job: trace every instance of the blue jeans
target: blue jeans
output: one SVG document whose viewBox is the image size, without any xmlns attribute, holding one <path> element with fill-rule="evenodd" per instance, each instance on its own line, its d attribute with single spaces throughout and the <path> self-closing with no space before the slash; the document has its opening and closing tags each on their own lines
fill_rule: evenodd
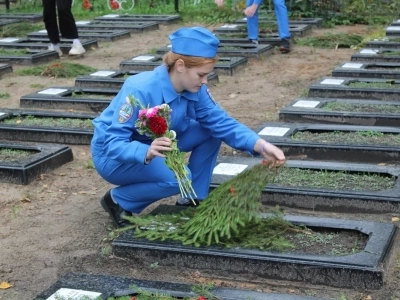
<svg viewBox="0 0 400 300">
<path fill-rule="evenodd" d="M 93 163 L 100 176 L 108 182 L 117 186 L 111 190 L 112 198 L 125 210 L 135 213 L 139 213 L 149 205 L 163 198 L 169 197 L 180 193 L 178 183 L 173 173 L 165 164 L 165 159 L 160 157 L 155 157 L 148 165 L 142 164 L 125 164 L 108 158 L 104 153 L 100 152 L 92 151 Z M 192 180 L 192 185 L 197 195 L 196 199 L 203 199 L 207 197 L 212 174 L 214 168 L 221 144 L 221 140 L 213 138 L 208 130 L 204 129 L 196 122 L 192 121 L 186 131 L 179 136 L 178 146 L 181 151 L 187 152 L 192 151 L 189 160 L 188 168 L 189 172 L 189 176 Z"/>
<path fill-rule="evenodd" d="M 285 38 L 286 39 L 290 38 L 291 36 L 289 29 L 289 21 L 288 17 L 287 8 L 284 0 L 273 0 L 274 8 L 278 26 L 278 32 L 281 39 Z M 258 9 L 252 18 L 247 17 L 247 22 L 248 38 L 251 40 L 258 40 Z M 247 0 L 246 7 L 253 5 L 254 0 Z"/>
</svg>

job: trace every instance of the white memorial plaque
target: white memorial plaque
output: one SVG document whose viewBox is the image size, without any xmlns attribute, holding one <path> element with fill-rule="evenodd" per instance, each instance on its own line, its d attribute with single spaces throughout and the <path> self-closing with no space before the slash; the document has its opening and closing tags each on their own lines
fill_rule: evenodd
<svg viewBox="0 0 400 300">
<path fill-rule="evenodd" d="M 108 15 L 104 15 L 103 17 L 108 18 L 116 18 L 120 16 L 121 15 L 115 14 L 106 14 Z"/>
<path fill-rule="evenodd" d="M 38 92 L 40 94 L 56 95 L 67 91 L 68 91 L 67 89 L 51 88 Z"/>
<path fill-rule="evenodd" d="M 172 45 L 170 44 L 166 46 L 169 48 L 172 48 Z"/>
<path fill-rule="evenodd" d="M 400 26 L 390 26 L 385 29 L 388 31 L 400 31 Z"/>
<path fill-rule="evenodd" d="M 361 63 L 346 63 L 341 66 L 344 68 L 351 68 L 358 69 L 362 67 L 364 65 Z"/>
<path fill-rule="evenodd" d="M 58 291 L 53 294 L 48 298 L 45 300 L 55 300 L 62 299 L 75 300 L 79 300 L 85 297 L 85 299 L 95 299 L 101 295 L 101 293 L 97 292 L 88 291 L 72 289 L 64 288 L 60 288 Z"/>
<path fill-rule="evenodd" d="M 110 75 L 115 74 L 115 71 L 99 71 L 89 74 L 92 76 L 98 76 L 105 77 Z"/>
<path fill-rule="evenodd" d="M 220 27 L 224 28 L 237 28 L 238 25 L 236 24 L 225 24 Z"/>
<path fill-rule="evenodd" d="M 86 25 L 91 23 L 91 21 L 77 21 L 76 24 L 79 25 Z"/>
<path fill-rule="evenodd" d="M 310 108 L 314 108 L 321 102 L 317 101 L 310 101 L 304 100 L 300 100 L 298 101 L 291 106 L 295 107 L 299 107 Z"/>
<path fill-rule="evenodd" d="M 343 83 L 345 81 L 341 79 L 323 79 L 325 80 L 321 81 L 321 84 L 339 85 Z"/>
<path fill-rule="evenodd" d="M 372 54 L 374 55 L 378 53 L 379 51 L 380 50 L 370 49 L 363 49 L 359 52 L 362 54 Z"/>
<path fill-rule="evenodd" d="M 38 31 L 40 33 L 47 33 L 47 30 L 45 29 Z"/>
<path fill-rule="evenodd" d="M 2 116 L 6 114 L 7 113 L 1 112 L 0 111 L 0 116 Z"/>
<path fill-rule="evenodd" d="M 215 168 L 214 167 L 213 174 L 222 175 L 229 175 L 233 176 L 238 174 L 240 173 L 248 167 L 248 165 L 238 164 L 224 163 L 219 163 Z"/>
<path fill-rule="evenodd" d="M 139 56 L 132 58 L 132 60 L 137 61 L 147 61 L 151 60 L 155 58 L 154 56 L 150 56 L 143 55 Z"/>
<path fill-rule="evenodd" d="M 246 21 L 247 21 L 247 17 L 245 17 L 241 20 Z"/>
<path fill-rule="evenodd" d="M 4 42 L 9 43 L 15 42 L 19 40 L 19 38 L 14 38 L 8 37 L 10 38 L 6 38 L 0 39 L 0 42 Z"/>
<path fill-rule="evenodd" d="M 277 136 L 284 136 L 290 129 L 291 128 L 283 127 L 264 127 L 259 133 L 258 131 L 258 135 L 262 135 Z"/>
</svg>

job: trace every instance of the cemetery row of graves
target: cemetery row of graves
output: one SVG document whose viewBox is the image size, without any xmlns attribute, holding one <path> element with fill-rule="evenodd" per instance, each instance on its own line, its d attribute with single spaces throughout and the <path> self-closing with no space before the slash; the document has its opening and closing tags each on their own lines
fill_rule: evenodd
<svg viewBox="0 0 400 300">
<path fill-rule="evenodd" d="M 263 204 L 337 213 L 345 212 L 378 214 L 400 212 L 399 155 L 400 103 L 400 22 L 394 22 L 386 31 L 386 39 L 371 42 L 333 70 L 330 77 L 320 78 L 310 86 L 307 95 L 295 99 L 280 111 L 278 121 L 265 123 L 254 129 L 261 137 L 281 148 L 288 157 L 306 156 L 305 160 L 289 159 L 275 182 L 266 186 L 260 200 Z M 393 223 L 288 215 L 284 217 L 289 222 L 322 231 L 345 232 L 357 242 L 351 251 L 345 250 L 341 253 L 302 253 L 294 251 L 282 252 L 237 248 L 183 246 L 168 242 L 136 240 L 128 230 L 113 241 L 112 246 L 114 255 L 128 259 L 135 257 L 148 262 L 156 261 L 161 265 L 177 265 L 187 268 L 210 270 L 255 275 L 268 279 L 298 282 L 338 289 L 371 290 L 384 289 L 388 266 L 397 232 L 397 226 Z M 91 122 L 110 102 L 117 93 L 127 77 L 146 70 L 151 70 L 162 63 L 162 55 L 169 50 L 170 45 L 160 45 L 155 52 L 124 58 L 116 70 L 102 70 L 76 77 L 74 86 L 66 87 L 52 86 L 21 97 L 19 109 L 0 109 L 0 150 L 20 150 L 16 158 L 7 157 L 0 162 L 0 181 L 14 184 L 29 185 L 39 176 L 73 160 L 72 150 L 67 145 L 89 145 L 93 132 Z M 138 286 L 151 293 L 166 292 L 176 299 L 196 297 L 190 285 L 97 275 L 68 274 L 39 295 L 35 299 L 58 299 L 55 297 L 99 297 L 104 300 L 112 296 L 136 295 L 129 287 Z M 245 19 L 215 28 L 214 32 L 221 41 L 218 52 L 220 59 L 208 79 L 210 83 L 219 81 L 219 76 L 235 76 L 245 68 L 249 59 L 268 59 L 280 41 L 276 31 L 276 22 L 266 19 L 260 19 L 260 45 L 255 45 L 247 42 Z M 77 22 L 83 45 L 88 52 L 100 42 L 127 38 L 136 32 L 151 34 L 160 23 L 167 24 L 178 21 L 179 15 L 123 15 L 113 14 L 99 17 L 94 20 Z M 45 30 L 30 33 L 25 37 L 9 37 L 0 39 L 0 76 L 12 71 L 14 64 L 32 65 L 51 62 L 59 58 L 56 51 L 47 51 L 48 41 Z M 259 163 L 259 158 L 248 156 L 220 156 L 215 167 L 210 188 L 215 188 L 247 169 Z M 325 298 L 268 293 L 220 287 L 211 289 L 213 299 L 262 299 L 313 300 Z M 290 30 L 293 36 L 305 36 L 323 23 L 321 18 L 305 18 L 290 22 Z M 30 22 L 41 21 L 40 14 L 8 14 L 0 17 L 0 26 L 14 22 Z M 61 50 L 68 54 L 70 41 L 62 39 Z M 160 206 L 155 213 L 163 213 L 174 208 Z M 301 178 L 291 182 L 286 178 Z M 315 179 L 325 177 L 324 183 Z"/>
</svg>

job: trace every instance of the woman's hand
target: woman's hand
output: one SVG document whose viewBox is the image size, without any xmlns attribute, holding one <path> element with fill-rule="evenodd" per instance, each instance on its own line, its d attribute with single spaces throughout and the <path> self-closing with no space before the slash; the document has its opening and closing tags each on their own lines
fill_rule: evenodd
<svg viewBox="0 0 400 300">
<path fill-rule="evenodd" d="M 252 4 L 252 5 L 248 7 L 243 11 L 247 18 L 248 17 L 253 17 L 257 10 L 258 6 L 257 4 Z"/>
<path fill-rule="evenodd" d="M 169 138 L 165 137 L 160 137 L 153 140 L 146 154 L 146 163 L 148 163 L 156 156 L 163 157 L 167 157 L 162 153 L 165 151 L 171 151 L 171 147 L 172 142 Z"/>
<path fill-rule="evenodd" d="M 286 159 L 284 154 L 282 150 L 270 143 L 269 143 L 262 139 L 258 139 L 254 147 L 254 151 L 260 153 L 261 157 L 262 156 L 270 163 L 271 167 L 278 167 L 284 164 Z"/>
</svg>

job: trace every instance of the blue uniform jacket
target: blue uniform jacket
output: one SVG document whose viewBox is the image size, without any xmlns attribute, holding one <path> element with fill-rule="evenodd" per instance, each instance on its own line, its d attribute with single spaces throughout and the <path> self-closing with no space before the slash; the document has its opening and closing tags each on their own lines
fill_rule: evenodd
<svg viewBox="0 0 400 300">
<path fill-rule="evenodd" d="M 100 116 L 93 120 L 94 128 L 94 135 L 92 141 L 92 153 L 106 156 L 122 163 L 134 164 L 139 163 L 143 164 L 151 141 L 148 137 L 138 133 L 134 125 L 141 107 L 132 107 L 125 98 L 130 94 L 140 101 L 146 108 L 166 103 L 172 108 L 171 123 L 170 129 L 176 131 L 178 140 L 181 133 L 185 131 L 190 122 L 197 121 L 203 127 L 209 129 L 212 136 L 220 139 L 233 148 L 253 152 L 254 145 L 259 137 L 255 132 L 229 116 L 213 99 L 206 85 L 202 86 L 198 92 L 194 93 L 186 91 L 179 94 L 174 90 L 165 65 L 161 65 L 152 71 L 143 72 L 128 78 L 119 92 Z"/>
</svg>

